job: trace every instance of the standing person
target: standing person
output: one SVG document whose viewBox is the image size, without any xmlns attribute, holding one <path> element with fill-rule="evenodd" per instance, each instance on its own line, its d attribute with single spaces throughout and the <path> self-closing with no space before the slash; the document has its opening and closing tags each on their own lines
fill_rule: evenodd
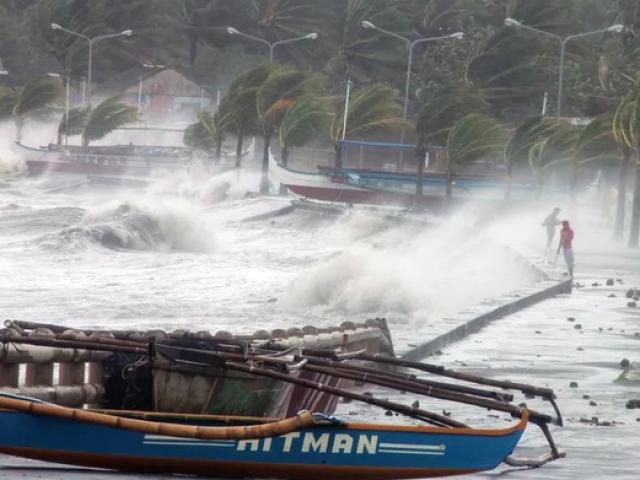
<svg viewBox="0 0 640 480">
<path fill-rule="evenodd" d="M 555 234 L 556 226 L 560 225 L 560 221 L 557 217 L 561 210 L 559 207 L 555 207 L 549 215 L 544 220 L 541 225 L 546 227 L 547 236 L 547 240 L 546 249 L 549 250 L 553 241 Z"/>
<path fill-rule="evenodd" d="M 574 255 L 572 247 L 572 242 L 574 238 L 574 232 L 571 228 L 569 222 L 566 220 L 562 220 L 562 228 L 560 234 L 560 240 L 557 253 L 558 255 L 562 247 L 563 251 L 563 256 L 568 268 L 570 278 L 573 278 L 574 264 Z"/>
</svg>

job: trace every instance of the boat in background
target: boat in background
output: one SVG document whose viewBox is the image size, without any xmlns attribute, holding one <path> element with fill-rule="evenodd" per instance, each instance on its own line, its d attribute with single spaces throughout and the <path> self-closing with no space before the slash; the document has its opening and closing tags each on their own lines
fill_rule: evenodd
<svg viewBox="0 0 640 480">
<path fill-rule="evenodd" d="M 52 172 L 88 175 L 147 177 L 159 171 L 171 171 L 201 166 L 219 174 L 235 167 L 235 156 L 224 155 L 220 158 L 200 154 L 186 147 L 164 146 L 120 145 L 106 146 L 68 146 L 52 144 L 40 147 L 31 147 L 16 141 L 13 147 L 15 153 L 25 160 L 30 175 L 37 176 Z M 242 155 L 247 155 L 253 147 L 253 142 L 244 149 Z"/>
</svg>

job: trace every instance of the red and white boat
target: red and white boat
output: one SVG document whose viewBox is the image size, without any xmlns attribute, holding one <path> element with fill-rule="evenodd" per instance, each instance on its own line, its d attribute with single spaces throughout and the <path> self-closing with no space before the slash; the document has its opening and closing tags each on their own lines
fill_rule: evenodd
<svg viewBox="0 0 640 480">
<path fill-rule="evenodd" d="M 317 173 L 298 171 L 282 165 L 271 157 L 270 166 L 270 174 L 272 178 L 287 187 L 291 192 L 303 197 L 322 201 L 373 204 L 382 204 L 407 203 L 407 195 L 352 185 L 345 176 L 337 173 L 321 172 Z"/>
</svg>

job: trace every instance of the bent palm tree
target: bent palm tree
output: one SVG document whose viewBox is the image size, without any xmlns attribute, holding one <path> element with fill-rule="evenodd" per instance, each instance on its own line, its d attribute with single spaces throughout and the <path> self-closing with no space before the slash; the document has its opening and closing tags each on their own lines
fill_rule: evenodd
<svg viewBox="0 0 640 480">
<path fill-rule="evenodd" d="M 229 115 L 227 129 L 228 131 L 235 134 L 237 139 L 236 148 L 236 168 L 240 168 L 241 164 L 243 142 L 244 136 L 258 123 L 256 105 L 256 99 L 259 88 L 266 80 L 274 67 L 268 64 L 264 64 L 256 67 L 238 76 L 232 83 L 228 91 L 221 101 L 219 109 L 225 111 Z"/>
<path fill-rule="evenodd" d="M 57 140 L 58 145 L 62 144 L 62 137 L 65 136 L 65 137 L 79 135 L 83 133 L 89 112 L 89 110 L 84 108 L 77 108 L 69 110 L 68 114 L 64 114 L 59 122 Z"/>
<path fill-rule="evenodd" d="M 58 80 L 50 77 L 37 77 L 28 82 L 20 92 L 14 105 L 12 111 L 17 130 L 16 135 L 17 142 L 20 142 L 22 138 L 22 131 L 27 117 L 33 113 L 54 105 L 62 98 L 63 92 L 62 86 Z"/>
<path fill-rule="evenodd" d="M 429 145 L 443 145 L 446 141 L 450 129 L 464 116 L 471 113 L 486 113 L 489 107 L 488 103 L 480 92 L 466 84 L 455 84 L 442 88 L 421 106 L 415 120 L 416 140 L 417 177 L 416 188 L 416 197 L 421 197 L 423 188 L 424 160 Z"/>
<path fill-rule="evenodd" d="M 268 193 L 269 188 L 268 177 L 268 172 L 270 149 L 270 142 L 272 137 L 285 115 L 296 99 L 304 94 L 320 90 L 322 82 L 321 78 L 290 67 L 277 66 L 273 69 L 267 78 L 257 91 L 256 100 L 257 110 L 264 146 L 263 153 L 262 176 L 260 186 L 261 193 Z"/>
<path fill-rule="evenodd" d="M 331 109 L 330 101 L 325 97 L 319 97 L 308 95 L 299 98 L 295 102 L 288 110 L 285 115 L 280 124 L 279 131 L 279 139 L 282 149 L 282 163 L 286 166 L 288 162 L 290 148 L 302 146 L 313 138 L 321 135 L 330 121 Z"/>
<path fill-rule="evenodd" d="M 399 100 L 397 91 L 392 87 L 381 84 L 375 84 L 356 91 L 350 98 L 346 121 L 346 129 L 343 115 L 345 106 L 344 100 L 337 103 L 330 129 L 330 134 L 335 154 L 335 168 L 339 169 L 343 168 L 342 159 L 342 137 L 352 137 L 365 138 L 373 134 L 384 132 L 401 128 L 406 123 L 402 118 L 402 107 Z"/>
<path fill-rule="evenodd" d="M 626 163 L 631 156 L 634 159 L 635 169 L 635 181 L 630 230 L 629 243 L 629 247 L 636 248 L 639 246 L 640 233 L 640 83 L 637 82 L 624 98 L 620 102 L 614 116 L 613 123 L 613 134 L 616 141 L 621 147 L 623 152 L 623 163 Z M 625 201 L 623 197 L 620 201 Z"/>
<path fill-rule="evenodd" d="M 475 161 L 486 155 L 502 151 L 506 141 L 506 134 L 502 126 L 492 117 L 486 115 L 473 113 L 465 116 L 450 130 L 447 141 L 446 197 L 450 198 L 452 194 L 452 183 L 458 166 Z"/>
<path fill-rule="evenodd" d="M 116 96 L 105 100 L 92 109 L 88 114 L 85 126 L 82 135 L 82 142 L 85 147 L 92 141 L 99 140 L 114 130 L 126 124 L 135 122 L 138 118 L 138 111 L 136 107 L 128 105 L 120 100 L 120 97 Z"/>
</svg>

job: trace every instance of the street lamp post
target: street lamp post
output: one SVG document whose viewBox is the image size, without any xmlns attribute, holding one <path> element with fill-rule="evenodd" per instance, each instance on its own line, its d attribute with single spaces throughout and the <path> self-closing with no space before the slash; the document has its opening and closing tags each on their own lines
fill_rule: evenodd
<svg viewBox="0 0 640 480">
<path fill-rule="evenodd" d="M 408 103 L 410 83 L 413 59 L 413 51 L 416 45 L 427 42 L 449 39 L 461 39 L 465 36 L 463 32 L 457 32 L 448 35 L 428 38 L 421 38 L 411 41 L 410 39 L 395 33 L 381 28 L 375 25 L 371 22 L 366 20 L 362 22 L 362 28 L 376 30 L 382 33 L 393 37 L 404 42 L 408 51 L 408 57 L 403 108 L 403 118 L 406 120 L 408 116 Z"/>
<path fill-rule="evenodd" d="M 240 31 L 233 27 L 228 26 L 227 29 L 227 33 L 230 35 L 239 35 L 246 38 L 262 43 L 268 46 L 269 50 L 269 63 L 273 63 L 274 51 L 275 47 L 281 45 L 295 42 L 303 40 L 316 40 L 318 37 L 318 33 L 314 32 L 310 33 L 306 35 L 289 39 L 276 41 L 277 42 L 269 42 L 261 38 L 244 33 Z"/>
<path fill-rule="evenodd" d="M 89 46 L 88 63 L 87 85 L 88 90 L 87 95 L 87 105 L 91 108 L 91 96 L 92 74 L 92 68 L 93 44 L 98 41 L 110 38 L 114 38 L 122 36 L 131 36 L 133 32 L 129 29 L 118 33 L 108 34 L 93 37 L 89 37 L 83 34 L 69 30 L 56 23 L 51 23 L 50 28 L 54 30 L 59 30 L 68 33 L 68 34 L 82 38 L 87 41 Z"/>
<path fill-rule="evenodd" d="M 620 24 L 613 25 L 607 28 L 578 34 L 570 35 L 565 37 L 549 32 L 545 31 L 526 25 L 515 19 L 507 17 L 504 22 L 505 26 L 521 28 L 541 34 L 555 39 L 561 42 L 558 79 L 558 88 L 556 114 L 558 118 L 561 116 L 562 104 L 562 98 L 564 74 L 564 64 L 566 45 L 569 41 L 574 39 L 602 33 L 610 32 L 619 33 L 624 30 L 624 26 Z"/>
</svg>

